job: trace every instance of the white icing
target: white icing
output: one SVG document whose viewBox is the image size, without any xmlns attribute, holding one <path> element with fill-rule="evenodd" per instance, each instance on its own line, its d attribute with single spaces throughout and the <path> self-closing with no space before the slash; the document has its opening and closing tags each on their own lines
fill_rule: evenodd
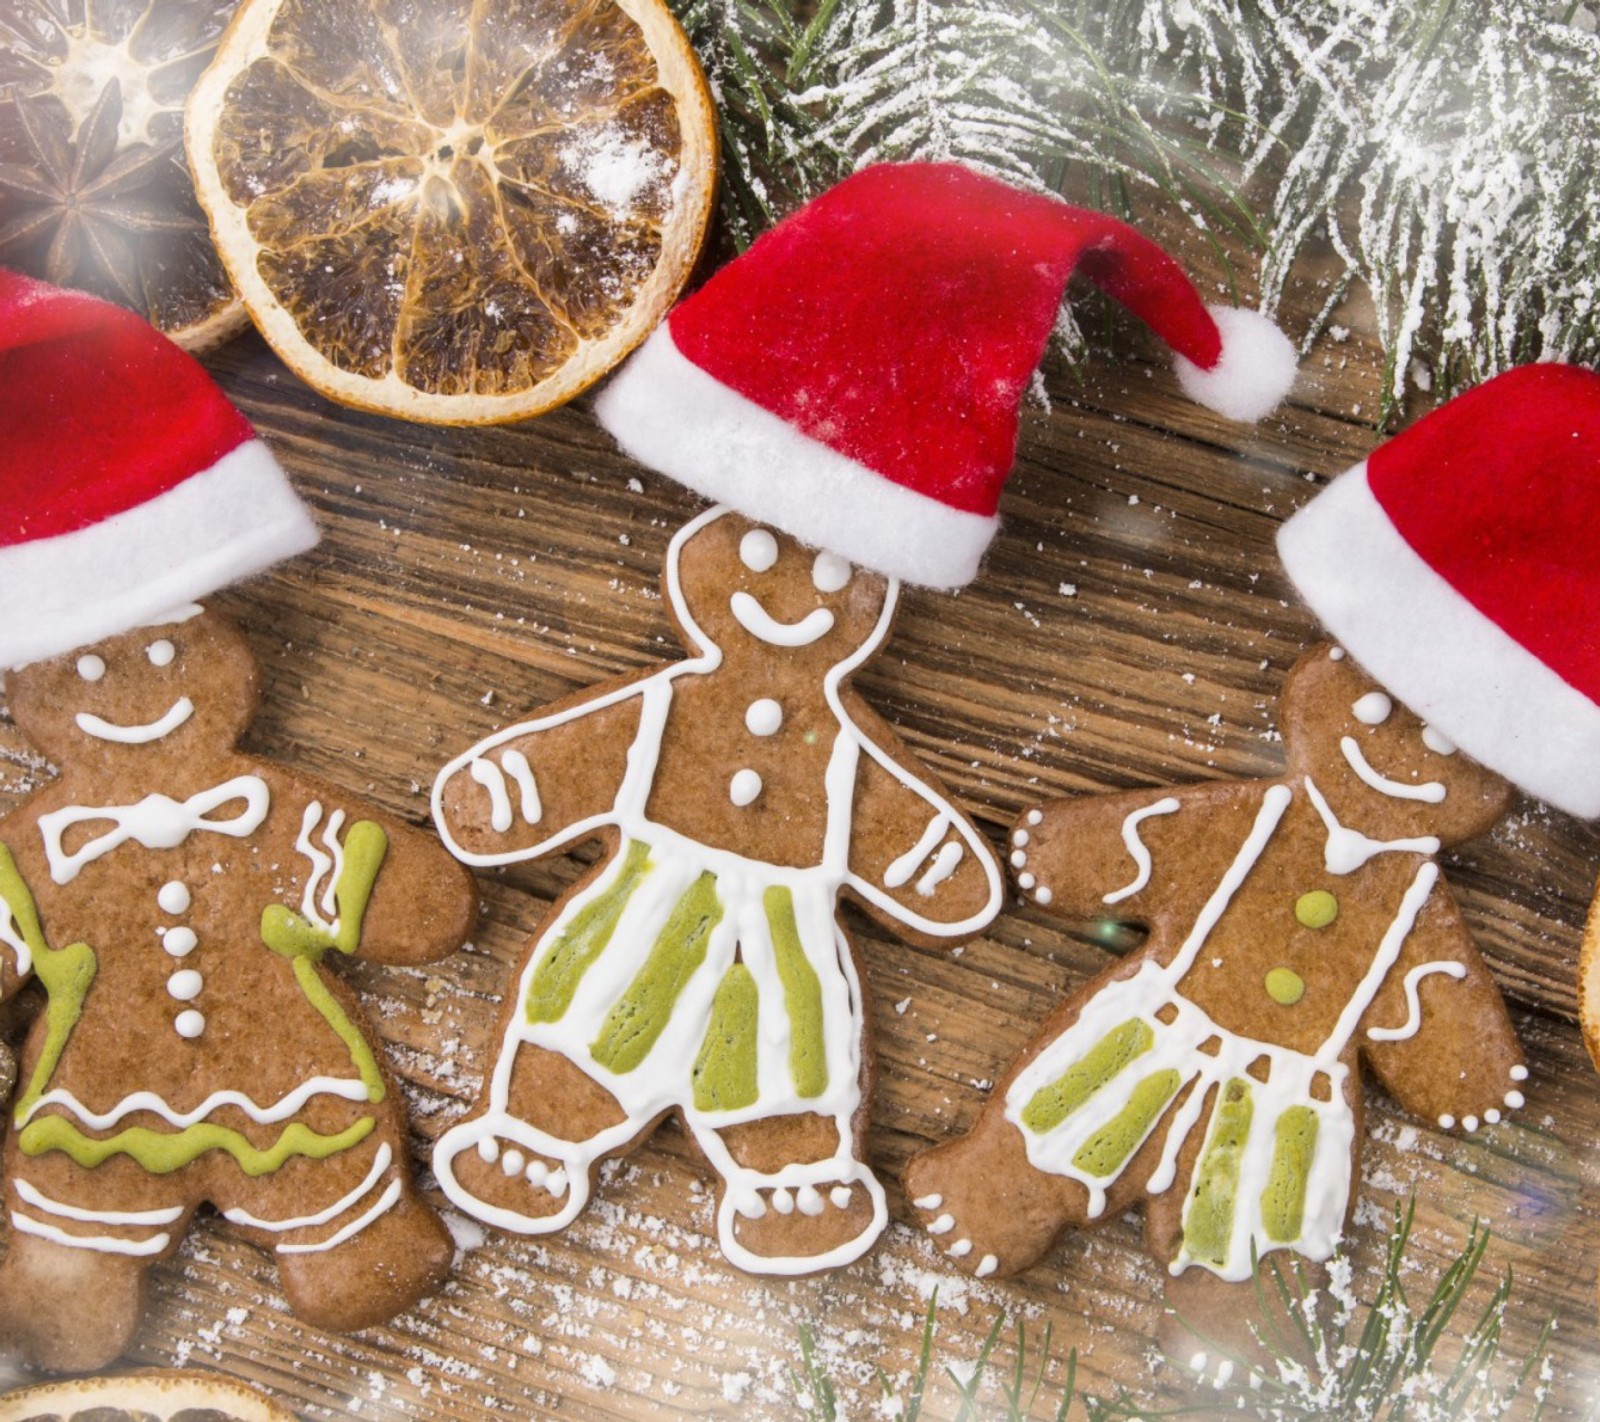
<svg viewBox="0 0 1600 1422">
<path fill-rule="evenodd" d="M 753 770 L 746 768 L 736 772 L 730 781 L 729 794 L 731 802 L 737 807 L 745 807 L 751 804 L 760 796 L 763 786 L 762 780 L 759 774 Z"/>
<path fill-rule="evenodd" d="M 959 1258 L 965 1257 L 973 1248 L 971 1240 L 967 1238 L 963 1238 L 952 1244 L 947 1252 L 950 1257 Z"/>
<path fill-rule="evenodd" d="M 196 933 L 185 925 L 168 929 L 162 937 L 162 948 L 170 955 L 176 958 L 186 957 L 198 945 L 198 939 Z"/>
<path fill-rule="evenodd" d="M 769 571 L 776 563 L 779 551 L 775 536 L 767 529 L 753 529 L 745 534 L 741 540 L 739 549 L 740 559 L 747 568 L 757 573 Z"/>
<path fill-rule="evenodd" d="M 203 977 L 198 971 L 191 969 L 184 969 L 173 973 L 168 979 L 166 986 L 168 994 L 174 999 L 181 1002 L 191 1001 L 198 996 L 203 987 Z"/>
<path fill-rule="evenodd" d="M 998 1267 L 998 1259 L 992 1254 L 985 1254 L 974 1272 L 976 1277 L 983 1278 L 993 1274 Z"/>
<path fill-rule="evenodd" d="M 469 770 L 472 779 L 485 788 L 490 797 L 491 806 L 490 825 L 495 832 L 503 833 L 511 828 L 513 821 L 513 813 L 505 776 L 500 766 L 488 759 L 479 759 L 471 763 Z"/>
<path fill-rule="evenodd" d="M 502 1173 L 508 1177 L 512 1177 L 522 1174 L 527 1163 L 526 1157 L 519 1151 L 513 1148 L 506 1151 L 500 1161 Z"/>
<path fill-rule="evenodd" d="M 295 1229 L 312 1227 L 327 1223 L 354 1205 L 372 1190 L 392 1162 L 393 1152 L 386 1142 L 379 1145 L 372 1167 L 364 1180 L 347 1194 L 320 1212 L 282 1220 L 269 1220 L 256 1216 L 241 1208 L 223 1210 L 224 1218 L 236 1224 L 270 1232 L 285 1232 Z"/>
<path fill-rule="evenodd" d="M 189 888 L 181 881 L 173 880 L 163 885 L 157 895 L 158 906 L 168 915 L 177 915 L 186 912 L 191 906 L 192 898 Z"/>
<path fill-rule="evenodd" d="M 1038 904 L 1047 906 L 1051 903 L 1053 896 L 1053 891 L 1045 886 L 1041 885 L 1035 892 L 1035 899 Z"/>
<path fill-rule="evenodd" d="M 1020 848 L 1025 848 L 1030 841 L 1030 836 L 1027 830 L 1022 829 L 1018 829 L 1013 833 L 1012 840 L 1013 844 Z"/>
<path fill-rule="evenodd" d="M 365 1213 L 349 1223 L 325 1240 L 317 1243 L 283 1244 L 276 1247 L 279 1254 L 302 1254 L 323 1252 L 335 1248 L 368 1227 L 397 1203 L 402 1193 L 402 1182 L 397 1179 L 392 1181 L 378 1201 Z"/>
<path fill-rule="evenodd" d="M 329 814 L 319 846 L 311 837 L 322 821 L 323 807 L 320 801 L 314 799 L 306 807 L 295 846 L 297 851 L 309 860 L 311 867 L 302 890 L 300 912 L 308 923 L 326 933 L 337 936 L 340 928 L 336 891 L 344 866 L 343 844 L 339 836 L 346 818 L 344 810 L 336 809 Z"/>
<path fill-rule="evenodd" d="M 1503 1098 L 1505 1105 L 1513 1109 L 1521 1109 L 1525 1104 L 1525 1098 L 1521 1092 L 1513 1090 L 1506 1092 Z"/>
<path fill-rule="evenodd" d="M 943 839 L 951 823 L 950 816 L 941 811 L 931 818 L 917 842 L 912 848 L 890 863 L 883 875 L 883 884 L 890 889 L 896 889 L 909 882 L 916 870 L 933 852 Z"/>
<path fill-rule="evenodd" d="M 30 948 L 22 935 L 21 926 L 17 920 L 10 904 L 0 895 L 0 940 L 14 952 L 17 977 L 23 977 L 32 971 L 33 962 Z"/>
<path fill-rule="evenodd" d="M 313 1096 L 326 1095 L 359 1102 L 368 1101 L 368 1087 L 360 1079 L 313 1077 L 265 1108 L 239 1091 L 218 1090 L 189 1111 L 179 1111 L 150 1090 L 133 1092 L 104 1113 L 92 1111 L 68 1091 L 57 1087 L 44 1093 L 17 1124 L 19 1129 L 47 1105 L 62 1105 L 89 1127 L 98 1131 L 110 1128 L 134 1112 L 147 1111 L 158 1115 L 179 1130 L 200 1122 L 225 1105 L 238 1108 L 258 1124 L 273 1124 L 296 1114 Z"/>
<path fill-rule="evenodd" d="M 1366 1034 L 1369 1039 L 1380 1042 L 1404 1040 L 1413 1037 L 1421 1029 L 1422 1011 L 1418 993 L 1418 984 L 1423 978 L 1440 972 L 1460 981 L 1468 971 L 1461 963 L 1453 961 L 1437 961 L 1422 964 L 1412 968 L 1403 979 L 1403 987 L 1408 1007 L 1408 1016 L 1398 1028 L 1370 1027 Z"/>
<path fill-rule="evenodd" d="M 542 817 L 542 803 L 532 769 L 526 755 L 520 750 L 509 748 L 501 755 L 501 765 L 519 789 L 519 808 L 523 821 L 530 826 L 538 824 Z"/>
<path fill-rule="evenodd" d="M 1337 646 L 1330 649 L 1329 655 L 1330 659 L 1337 662 L 1345 659 L 1346 653 L 1344 648 Z"/>
<path fill-rule="evenodd" d="M 924 897 L 931 897 L 939 885 L 951 877 L 965 855 L 965 849 L 960 840 L 953 840 L 944 844 L 927 870 L 917 882 L 915 892 Z"/>
<path fill-rule="evenodd" d="M 948 1232 L 955 1227 L 954 1217 L 948 1213 L 942 1213 L 926 1226 L 928 1233 L 937 1236 Z"/>
<path fill-rule="evenodd" d="M 176 652 L 175 646 L 170 640 L 163 638 L 155 641 L 148 645 L 146 649 L 147 658 L 152 665 L 158 668 L 163 668 L 171 664 L 175 658 Z"/>
<path fill-rule="evenodd" d="M 81 1222 L 121 1226 L 152 1225 L 169 1225 L 177 1222 L 185 1212 L 183 1206 L 141 1211 L 90 1210 L 56 1201 L 46 1196 L 25 1179 L 15 1178 L 12 1183 L 19 1197 L 30 1206 L 52 1215 Z"/>
<path fill-rule="evenodd" d="M 829 1193 L 829 1199 L 836 1208 L 843 1210 L 849 1207 L 853 1197 L 852 1190 L 848 1186 L 840 1185 L 832 1188 Z"/>
<path fill-rule="evenodd" d="M 1017 881 L 1019 887 L 1025 891 L 1033 889 L 1037 884 L 1036 876 L 1030 872 L 1023 872 L 1018 875 Z"/>
<path fill-rule="evenodd" d="M 193 1009 L 188 1009 L 178 1014 L 174 1022 L 174 1028 L 181 1037 L 191 1040 L 199 1037 L 203 1033 L 206 1020 L 200 1011 Z"/>
<path fill-rule="evenodd" d="M 916 1199 L 912 1202 L 918 1209 L 929 1211 L 938 1209 L 942 1204 L 942 1194 L 933 1193 Z"/>
<path fill-rule="evenodd" d="M 1425 724 L 1422 729 L 1421 737 L 1427 749 L 1442 756 L 1450 756 L 1456 754 L 1458 747 L 1433 725 Z"/>
<path fill-rule="evenodd" d="M 842 590 L 849 582 L 853 574 L 852 567 L 848 560 L 832 552 L 825 551 L 818 553 L 813 563 L 812 578 L 814 586 L 823 593 L 833 593 Z"/>
<path fill-rule="evenodd" d="M 1136 876 L 1125 886 L 1103 896 L 1103 902 L 1108 905 L 1117 903 L 1141 890 L 1148 884 L 1152 866 L 1151 857 L 1138 832 L 1138 826 L 1147 818 L 1175 813 L 1180 807 L 1179 800 L 1169 796 L 1132 812 L 1124 819 L 1121 838 L 1136 866 Z"/>
<path fill-rule="evenodd" d="M 1525 1065 L 1518 1064 L 1511 1067 L 1509 1071 L 1509 1075 L 1511 1079 L 1519 1082 L 1524 1081 L 1528 1078 L 1529 1072 Z"/>
<path fill-rule="evenodd" d="M 180 802 L 160 794 L 151 794 L 134 805 L 101 807 L 67 806 L 40 816 L 38 821 L 52 878 L 57 885 L 73 881 L 85 865 L 93 862 L 131 839 L 150 849 L 172 849 L 183 843 L 192 832 L 207 831 L 238 838 L 252 834 L 264 821 L 270 807 L 270 794 L 266 782 L 256 775 L 243 775 Z M 107 821 L 113 827 L 92 839 L 70 855 L 62 851 L 62 836 L 74 825 Z M 244 804 L 232 819 L 216 819 L 213 813 L 237 800 Z"/>
<path fill-rule="evenodd" d="M 100 681 L 106 673 L 106 664 L 98 654 L 87 653 L 77 658 L 76 669 L 78 676 L 85 681 L 93 683 Z"/>
<path fill-rule="evenodd" d="M 133 1241 L 111 1236 L 83 1236 L 72 1234 L 53 1225 L 35 1220 L 14 1210 L 10 1215 L 13 1226 L 24 1233 L 46 1239 L 66 1247 L 90 1250 L 97 1252 L 142 1257 L 158 1254 L 167 1248 L 170 1242 L 170 1235 L 164 1232 L 155 1234 L 144 1240 Z"/>
<path fill-rule="evenodd" d="M 695 620 L 682 595 L 677 558 L 684 543 L 726 510 L 714 507 L 679 531 L 668 554 L 666 585 L 671 608 L 696 655 L 585 702 L 500 731 L 457 757 L 440 774 L 433 789 L 433 814 L 446 844 L 463 862 L 483 866 L 530 860 L 611 827 L 650 847 L 649 869 L 627 901 L 605 952 L 584 973 L 571 1004 L 558 1022 L 533 1024 L 514 1012 L 488 1083 L 486 1112 L 447 1131 L 434 1150 L 433 1168 L 448 1198 L 467 1213 L 516 1233 L 546 1233 L 570 1224 L 590 1198 L 594 1168 L 667 1110 L 676 1109 L 725 1185 L 717 1212 L 719 1242 L 731 1263 L 754 1274 L 795 1274 L 840 1266 L 864 1253 L 888 1222 L 883 1186 L 855 1153 L 854 1119 L 860 1107 L 862 992 L 851 952 L 835 917 L 844 887 L 916 932 L 933 937 L 962 937 L 987 925 L 1003 902 L 1000 873 L 982 840 L 945 799 L 895 761 L 856 726 L 841 698 L 841 684 L 882 645 L 892 622 L 899 587 L 891 580 L 877 624 L 861 644 L 822 676 L 823 697 L 837 724 L 821 789 L 827 817 L 820 862 L 810 866 L 767 865 L 677 833 L 645 816 L 678 677 L 707 675 L 722 665 L 722 654 Z M 537 733 L 636 698 L 640 719 L 613 804 L 534 843 L 488 853 L 465 850 L 454 838 L 443 807 L 445 787 L 468 766 L 512 740 L 526 747 Z M 938 921 L 899 901 L 850 865 L 855 791 L 864 754 L 924 803 L 940 827 L 903 872 L 902 886 L 951 829 L 984 868 L 989 891 L 983 907 L 958 921 Z M 684 890 L 706 871 L 715 875 L 724 915 L 707 939 L 705 958 L 681 990 L 676 1008 L 643 1063 L 623 1075 L 600 1068 L 589 1052 L 611 1006 L 632 981 L 664 919 Z M 716 989 L 737 952 L 758 983 L 758 1100 L 741 1110 L 707 1113 L 695 1108 L 689 1078 Z M 512 1069 L 524 1041 L 565 1055 L 618 1099 L 625 1119 L 581 1142 L 565 1141 L 513 1117 L 508 1110 Z M 822 993 L 827 1086 L 819 1097 L 801 1098 L 789 1072 L 790 1027 L 762 895 L 773 884 L 790 888 L 802 948 Z M 771 1208 L 794 1210 L 794 1192 L 808 1187 L 819 1192 L 862 1189 L 872 1212 L 860 1233 L 824 1253 L 798 1258 L 758 1256 L 739 1242 L 735 1223 Z M 558 1212 L 537 1218 L 473 1197 L 457 1179 L 452 1164 L 460 1153 L 495 1138 L 556 1164 L 549 1192 L 566 1196 Z M 800 1113 L 822 1114 L 835 1122 L 837 1143 L 832 1155 L 759 1173 L 736 1162 L 719 1132 L 737 1123 Z M 518 1001 L 526 1001 L 534 973 L 570 918 L 614 882 L 625 862 L 620 852 L 542 928 L 518 981 Z M 832 626 L 832 614 L 819 608 L 791 630 L 772 622 L 753 598 L 736 594 L 733 610 L 746 630 L 764 638 L 776 627 L 787 645 L 801 646 Z"/>
<path fill-rule="evenodd" d="M 796 1193 L 796 1205 L 799 1211 L 809 1217 L 818 1217 L 824 1213 L 826 1205 L 821 1193 L 813 1185 L 807 1184 L 801 1186 Z"/>
<path fill-rule="evenodd" d="M 1031 826 L 1037 826 L 1042 823 L 1043 817 L 1043 811 L 1037 808 L 1029 811 L 1026 817 L 1026 822 Z"/>
<path fill-rule="evenodd" d="M 154 721 L 140 725 L 121 725 L 107 721 L 91 713 L 76 713 L 75 722 L 84 733 L 104 741 L 133 745 L 144 744 L 163 738 L 187 722 L 194 713 L 194 705 L 186 695 L 177 699 L 161 717 Z"/>
<path fill-rule="evenodd" d="M 1366 725 L 1373 726 L 1380 725 L 1388 719 L 1393 710 L 1393 703 L 1390 697 L 1382 691 L 1372 691 L 1358 698 L 1353 704 L 1351 710 L 1356 719 Z"/>
<path fill-rule="evenodd" d="M 1365 784 L 1380 793 L 1394 798 L 1432 803 L 1442 802 L 1447 796 L 1447 788 L 1443 783 L 1435 781 L 1410 783 L 1398 781 L 1385 777 L 1375 770 L 1367 760 L 1358 743 L 1352 736 L 1341 737 L 1340 747 L 1346 761 Z"/>
<path fill-rule="evenodd" d="M 498 1142 L 492 1137 L 486 1137 L 478 1142 L 478 1154 L 485 1163 L 493 1164 L 497 1159 L 500 1152 Z"/>
<path fill-rule="evenodd" d="M 795 623 L 784 623 L 774 619 L 752 595 L 741 590 L 730 596 L 730 608 L 736 620 L 745 631 L 763 642 L 780 647 L 799 648 L 812 644 L 828 633 L 834 625 L 834 614 L 827 608 L 817 608 Z"/>
<path fill-rule="evenodd" d="M 1438 852 L 1442 843 L 1437 837 L 1427 836 L 1389 841 L 1375 840 L 1356 830 L 1342 825 L 1313 781 L 1308 775 L 1304 781 L 1307 793 L 1328 831 L 1324 852 L 1325 868 L 1331 873 L 1342 876 L 1355 872 L 1378 854 L 1389 852 L 1405 852 L 1430 855 Z"/>
<path fill-rule="evenodd" d="M 769 737 L 774 734 L 781 728 L 783 721 L 783 713 L 780 705 L 776 700 L 769 698 L 761 698 L 752 702 L 746 710 L 745 725 L 750 734 L 759 737 Z"/>
</svg>

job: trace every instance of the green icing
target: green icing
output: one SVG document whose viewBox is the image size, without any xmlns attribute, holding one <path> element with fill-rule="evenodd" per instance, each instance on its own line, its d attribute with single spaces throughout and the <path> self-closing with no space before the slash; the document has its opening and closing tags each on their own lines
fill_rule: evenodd
<svg viewBox="0 0 1600 1422">
<path fill-rule="evenodd" d="M 54 1115 L 37 1119 L 21 1130 L 17 1141 L 24 1154 L 34 1156 L 61 1149 L 81 1167 L 93 1168 L 117 1153 L 128 1155 L 153 1174 L 170 1174 L 210 1150 L 219 1149 L 231 1154 L 246 1175 L 254 1177 L 274 1172 L 296 1155 L 322 1160 L 358 1144 L 377 1126 L 374 1119 L 366 1116 L 336 1135 L 321 1135 L 299 1121 L 287 1126 L 270 1149 L 259 1150 L 241 1132 L 211 1123 L 199 1123 L 175 1132 L 160 1132 L 141 1127 L 130 1128 L 104 1139 L 88 1137 L 64 1117 Z"/>
<path fill-rule="evenodd" d="M 350 955 L 359 947 L 362 924 L 371 893 L 388 848 L 387 836 L 379 825 L 365 820 L 352 824 L 345 838 L 343 866 L 334 888 L 337 930 L 330 932 L 311 923 L 301 915 L 280 904 L 271 905 L 263 912 L 260 931 L 263 942 L 272 950 L 288 957 L 318 959 L 331 948 Z"/>
<path fill-rule="evenodd" d="M 629 842 L 620 871 L 610 886 L 574 914 L 537 968 L 529 989 L 526 1004 L 527 1019 L 534 1023 L 559 1021 L 565 1014 L 586 971 L 608 945 L 626 905 L 649 866 L 650 846 L 638 841 Z"/>
<path fill-rule="evenodd" d="M 1253 1114 L 1253 1091 L 1249 1080 L 1235 1077 L 1223 1086 L 1205 1149 L 1198 1164 L 1183 1226 L 1185 1246 L 1191 1258 L 1221 1267 L 1228 1263 L 1240 1170 Z"/>
<path fill-rule="evenodd" d="M 1291 969 L 1281 967 L 1270 970 L 1265 976 L 1264 983 L 1267 993 L 1276 1003 L 1286 1006 L 1292 1006 L 1300 1002 L 1304 995 L 1305 989 L 1304 980 Z"/>
<path fill-rule="evenodd" d="M 790 1071 L 798 1096 L 807 1099 L 822 1095 L 828 1084 L 828 1068 L 820 981 L 804 951 L 795 917 L 792 892 L 787 886 L 775 885 L 766 888 L 763 899 L 791 1030 Z"/>
<path fill-rule="evenodd" d="M 724 976 L 714 999 L 708 1031 L 693 1069 L 693 1089 L 695 1109 L 705 1112 L 736 1110 L 754 1104 L 758 1095 L 758 1023 L 759 991 L 754 976 L 743 962 L 734 962 Z"/>
<path fill-rule="evenodd" d="M 381 827 L 370 821 L 356 821 L 345 837 L 343 867 L 334 888 L 336 927 L 331 933 L 281 904 L 270 905 L 262 914 L 260 936 L 268 948 L 292 960 L 293 970 L 304 995 L 346 1047 L 372 1102 L 384 1100 L 385 1088 L 377 1062 L 363 1034 L 355 1027 L 315 967 L 330 948 L 349 955 L 358 948 L 364 917 L 378 873 L 387 854 L 388 840 Z"/>
<path fill-rule="evenodd" d="M 1056 1081 L 1038 1090 L 1020 1114 L 1022 1123 L 1036 1134 L 1045 1134 L 1062 1123 L 1136 1058 L 1151 1048 L 1154 1038 L 1151 1028 L 1141 1020 L 1134 1019 L 1117 1026 Z"/>
<path fill-rule="evenodd" d="M 0 894 L 33 958 L 33 971 L 48 993 L 45 1041 L 27 1087 L 14 1105 L 14 1118 L 20 1125 L 42 1096 L 82 1011 L 84 999 L 97 971 L 97 958 L 87 943 L 79 942 L 57 951 L 48 946 L 33 899 L 8 848 L 0 842 Z"/>
<path fill-rule="evenodd" d="M 682 989 L 705 959 L 709 937 L 723 916 L 723 907 L 717 895 L 715 875 L 704 871 L 679 898 L 645 962 L 625 992 L 613 1006 L 590 1050 L 595 1062 L 618 1074 L 629 1072 L 643 1061 L 669 1020 Z"/>
<path fill-rule="evenodd" d="M 1314 1156 L 1319 1126 L 1318 1114 L 1310 1107 L 1296 1106 L 1285 1110 L 1276 1126 L 1274 1151 L 1268 1181 L 1261 1198 L 1263 1224 L 1269 1238 L 1276 1243 L 1292 1243 L 1300 1237 L 1309 1175 Z"/>
<path fill-rule="evenodd" d="M 1301 895 L 1296 902 L 1294 912 L 1299 924 L 1311 929 L 1322 929 L 1333 923 L 1339 912 L 1338 902 L 1334 894 L 1326 890 L 1315 890 Z"/>
<path fill-rule="evenodd" d="M 1157 1119 L 1182 1083 L 1179 1071 L 1168 1069 L 1153 1073 L 1138 1084 L 1123 1109 L 1081 1146 L 1073 1158 L 1073 1164 L 1087 1174 L 1102 1179 L 1115 1175 L 1144 1140 Z"/>
</svg>

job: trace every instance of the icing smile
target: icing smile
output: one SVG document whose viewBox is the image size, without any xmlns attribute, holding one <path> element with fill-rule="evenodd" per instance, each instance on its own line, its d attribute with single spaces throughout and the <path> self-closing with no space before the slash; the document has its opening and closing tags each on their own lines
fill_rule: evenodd
<svg viewBox="0 0 1600 1422">
<path fill-rule="evenodd" d="M 165 714 L 155 721 L 141 725 L 125 726 L 110 722 L 89 713 L 77 713 L 75 720 L 80 730 L 97 739 L 126 744 L 144 744 L 163 738 L 182 725 L 193 715 L 195 708 L 191 700 L 186 695 L 175 701 Z"/>
<path fill-rule="evenodd" d="M 1435 781 L 1416 783 L 1400 782 L 1383 776 L 1368 762 L 1354 738 L 1346 735 L 1339 743 L 1345 758 L 1358 777 L 1371 788 L 1383 794 L 1396 798 L 1438 803 L 1446 798 L 1447 788 L 1443 783 Z"/>
<path fill-rule="evenodd" d="M 834 614 L 826 608 L 817 608 L 795 623 L 783 623 L 773 618 L 751 594 L 739 590 L 730 599 L 730 609 L 742 628 L 757 639 L 776 646 L 798 648 L 814 643 L 833 628 Z"/>
</svg>

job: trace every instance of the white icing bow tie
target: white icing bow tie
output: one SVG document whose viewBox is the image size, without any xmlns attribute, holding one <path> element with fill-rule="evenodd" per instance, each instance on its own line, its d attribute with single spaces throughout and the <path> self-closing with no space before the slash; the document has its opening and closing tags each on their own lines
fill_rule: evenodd
<svg viewBox="0 0 1600 1422">
<path fill-rule="evenodd" d="M 39 823 L 52 879 L 58 884 L 70 883 L 84 867 L 131 839 L 150 849 L 176 848 L 193 832 L 208 831 L 240 838 L 255 831 L 266 817 L 271 803 L 268 787 L 258 775 L 244 775 L 180 801 L 155 793 L 132 805 L 100 807 L 68 806 L 40 816 Z M 69 855 L 63 850 L 62 837 L 70 827 L 93 822 L 107 822 L 112 826 Z M 243 803 L 231 817 L 217 817 L 215 813 L 236 800 Z"/>
</svg>

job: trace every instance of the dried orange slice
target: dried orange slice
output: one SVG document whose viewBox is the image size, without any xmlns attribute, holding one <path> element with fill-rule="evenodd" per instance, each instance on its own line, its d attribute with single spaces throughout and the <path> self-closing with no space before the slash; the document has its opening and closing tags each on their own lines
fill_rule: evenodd
<svg viewBox="0 0 1600 1422">
<path fill-rule="evenodd" d="M 295 1422 L 293 1414 L 249 1388 L 222 1377 L 198 1371 L 172 1370 L 66 1381 L 30 1387 L 0 1397 L 0 1422 Z"/>
<path fill-rule="evenodd" d="M 212 56 L 237 0 L 0 0 L 0 263 L 61 284 L 83 288 L 137 310 L 184 347 L 202 350 L 249 324 L 209 238 L 205 216 L 196 203 L 182 148 L 183 104 L 191 86 Z"/>
<path fill-rule="evenodd" d="M 689 275 L 707 231 L 715 187 L 716 143 L 712 105 L 693 52 L 662 0 L 245 0 L 189 104 L 186 141 L 200 199 L 210 215 L 216 244 L 256 324 L 286 363 L 316 389 L 345 404 L 448 425 L 527 418 L 569 398 L 619 362 L 663 316 Z"/>
</svg>

